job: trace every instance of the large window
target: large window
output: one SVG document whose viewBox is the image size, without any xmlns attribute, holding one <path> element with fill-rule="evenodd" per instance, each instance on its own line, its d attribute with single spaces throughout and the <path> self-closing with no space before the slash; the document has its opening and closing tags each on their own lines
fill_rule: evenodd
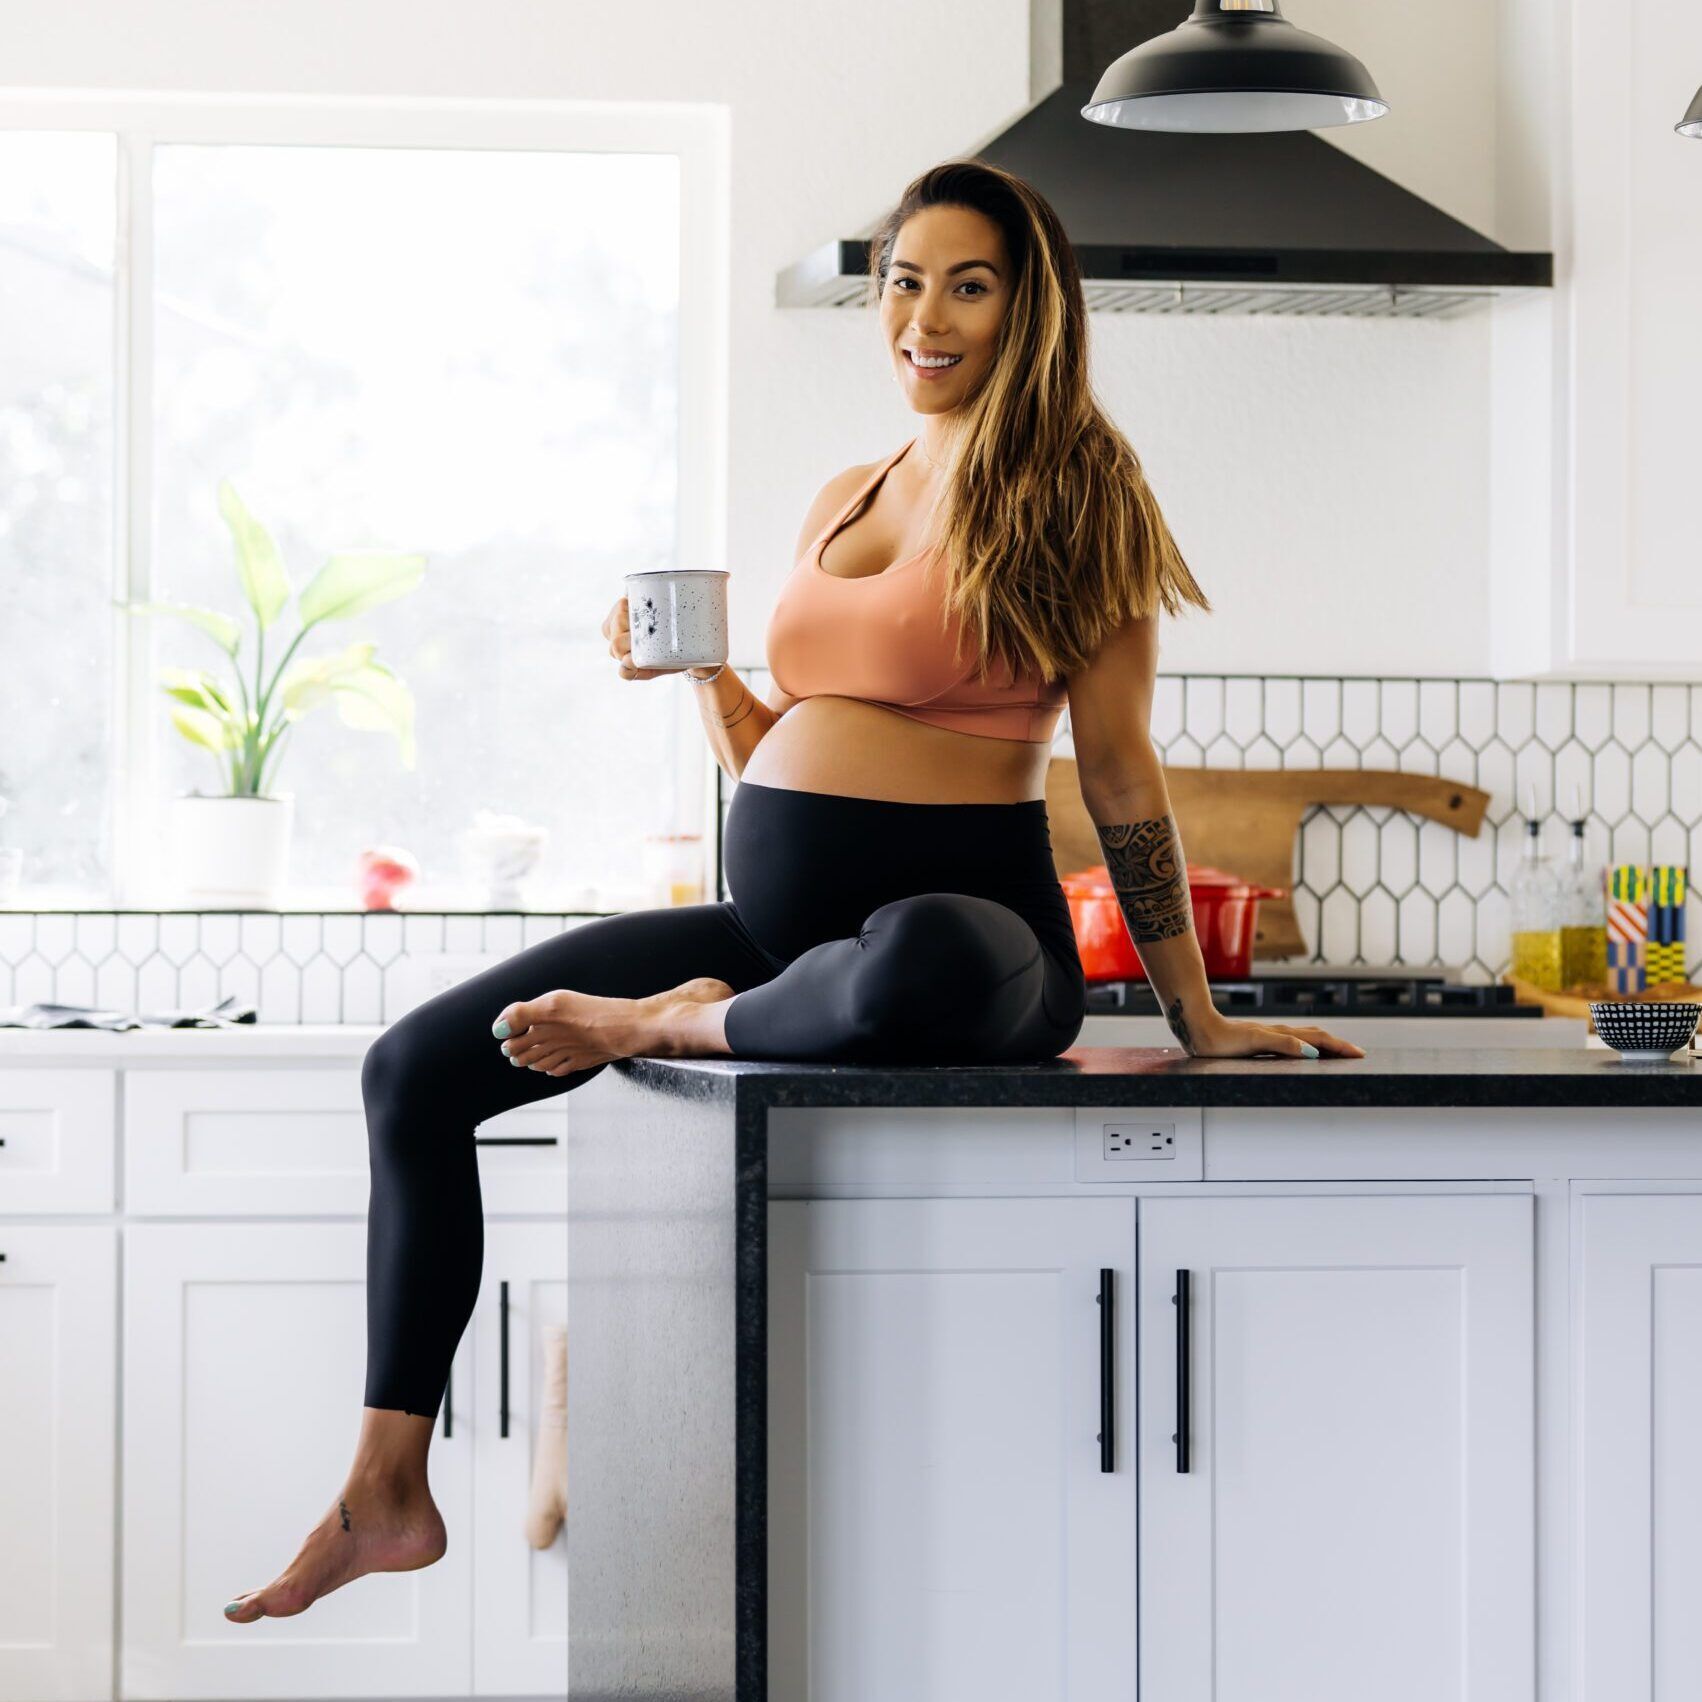
<svg viewBox="0 0 1702 1702">
<path fill-rule="evenodd" d="M 296 592 L 338 551 L 392 550 L 426 558 L 416 589 L 310 633 L 294 656 L 327 656 L 366 640 L 414 699 L 413 767 L 392 732 L 349 728 L 329 702 L 291 726 L 266 782 L 295 796 L 290 903 L 349 905 L 360 848 L 397 843 L 423 866 L 410 904 L 478 902 L 458 842 L 481 809 L 522 816 L 551 835 L 527 899 L 537 909 L 608 909 L 636 899 L 642 836 L 701 827 L 707 750 L 679 680 L 619 681 L 599 629 L 629 570 L 706 560 L 706 414 L 715 290 L 679 287 L 715 267 L 691 246 L 712 226 L 690 196 L 694 171 L 712 181 L 712 133 L 683 120 L 565 109 L 168 102 L 76 113 L 80 128 L 58 130 L 7 107 L 0 137 L 0 349 L 0 798 L 0 841 L 25 847 L 24 902 L 169 902 L 168 798 L 228 789 L 228 764 L 173 729 L 161 669 L 234 670 L 211 636 L 177 618 L 124 616 L 108 598 L 208 607 L 238 620 L 244 678 L 255 681 L 256 632 L 218 492 L 226 480 L 275 542 Z M 299 628 L 293 598 L 264 636 L 268 679 Z"/>
<path fill-rule="evenodd" d="M 0 133 L 0 801 L 0 846 L 22 848 L 25 891 L 44 880 L 78 893 L 104 893 L 112 876 L 112 804 L 118 770 L 112 738 L 117 632 L 109 607 L 114 553 L 115 307 L 114 249 L 116 148 L 111 135 Z"/>
</svg>

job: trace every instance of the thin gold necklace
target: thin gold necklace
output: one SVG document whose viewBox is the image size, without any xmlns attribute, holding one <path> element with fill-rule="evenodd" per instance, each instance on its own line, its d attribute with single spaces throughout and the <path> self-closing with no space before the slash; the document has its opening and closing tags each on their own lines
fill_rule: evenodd
<svg viewBox="0 0 1702 1702">
<path fill-rule="evenodd" d="M 937 470 L 942 471 L 946 470 L 941 464 L 937 462 L 929 455 L 924 442 L 919 435 L 917 442 L 925 460 Z"/>
</svg>

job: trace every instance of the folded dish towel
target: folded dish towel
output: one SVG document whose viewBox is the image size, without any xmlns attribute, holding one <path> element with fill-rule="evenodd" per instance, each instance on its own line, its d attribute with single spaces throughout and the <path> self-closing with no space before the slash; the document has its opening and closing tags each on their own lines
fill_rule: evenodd
<svg viewBox="0 0 1702 1702">
<path fill-rule="evenodd" d="M 565 1324 L 550 1324 L 543 1327 L 544 1371 L 532 1474 L 525 1521 L 525 1533 L 530 1547 L 542 1550 L 551 1546 L 567 1514 L 567 1345 Z"/>
<path fill-rule="evenodd" d="M 215 1028 L 257 1023 L 257 1009 L 230 996 L 198 1011 L 172 1011 L 160 1013 L 133 1013 L 83 1006 L 46 1003 L 0 1007 L 0 1026 L 35 1029 L 66 1028 L 89 1028 L 123 1031 L 149 1027 L 182 1028 Z"/>
</svg>

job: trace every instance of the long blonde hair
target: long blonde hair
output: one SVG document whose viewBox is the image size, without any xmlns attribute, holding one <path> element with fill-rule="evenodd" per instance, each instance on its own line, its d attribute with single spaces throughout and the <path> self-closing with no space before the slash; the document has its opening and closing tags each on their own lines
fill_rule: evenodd
<svg viewBox="0 0 1702 1702">
<path fill-rule="evenodd" d="M 1100 406 L 1089 382 L 1086 307 L 1074 251 L 1051 204 L 1022 178 L 977 159 L 939 163 L 913 181 L 870 239 L 870 268 L 877 304 L 885 289 L 893 246 L 905 221 L 924 208 L 949 204 L 979 212 L 999 226 L 1015 274 L 991 369 L 960 406 L 955 456 L 939 504 L 938 530 L 948 572 L 943 625 L 957 614 L 979 642 L 978 679 L 998 657 L 1017 674 L 1035 666 L 1048 684 L 1085 666 L 1111 631 L 1129 618 L 1211 605 L 1181 556 L 1133 448 Z"/>
</svg>

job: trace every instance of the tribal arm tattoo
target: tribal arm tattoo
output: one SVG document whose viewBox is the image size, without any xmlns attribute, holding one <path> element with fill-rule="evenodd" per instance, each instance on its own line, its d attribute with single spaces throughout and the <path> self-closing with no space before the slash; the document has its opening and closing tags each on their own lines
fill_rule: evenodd
<svg viewBox="0 0 1702 1702">
<path fill-rule="evenodd" d="M 1160 990 L 1159 981 L 1173 982 L 1184 977 L 1197 984 L 1197 1005 L 1206 1012 L 1213 1011 L 1201 953 L 1192 933 L 1192 908 L 1185 863 L 1174 820 L 1168 813 L 1160 818 L 1113 824 L 1095 823 L 1109 874 L 1132 939 L 1160 1001 L 1168 1026 L 1186 1052 L 1193 1056 L 1197 1047 L 1180 992 L 1172 986 Z M 1188 935 L 1192 962 L 1179 961 L 1174 950 L 1162 954 L 1148 950 L 1151 945 Z"/>
</svg>

